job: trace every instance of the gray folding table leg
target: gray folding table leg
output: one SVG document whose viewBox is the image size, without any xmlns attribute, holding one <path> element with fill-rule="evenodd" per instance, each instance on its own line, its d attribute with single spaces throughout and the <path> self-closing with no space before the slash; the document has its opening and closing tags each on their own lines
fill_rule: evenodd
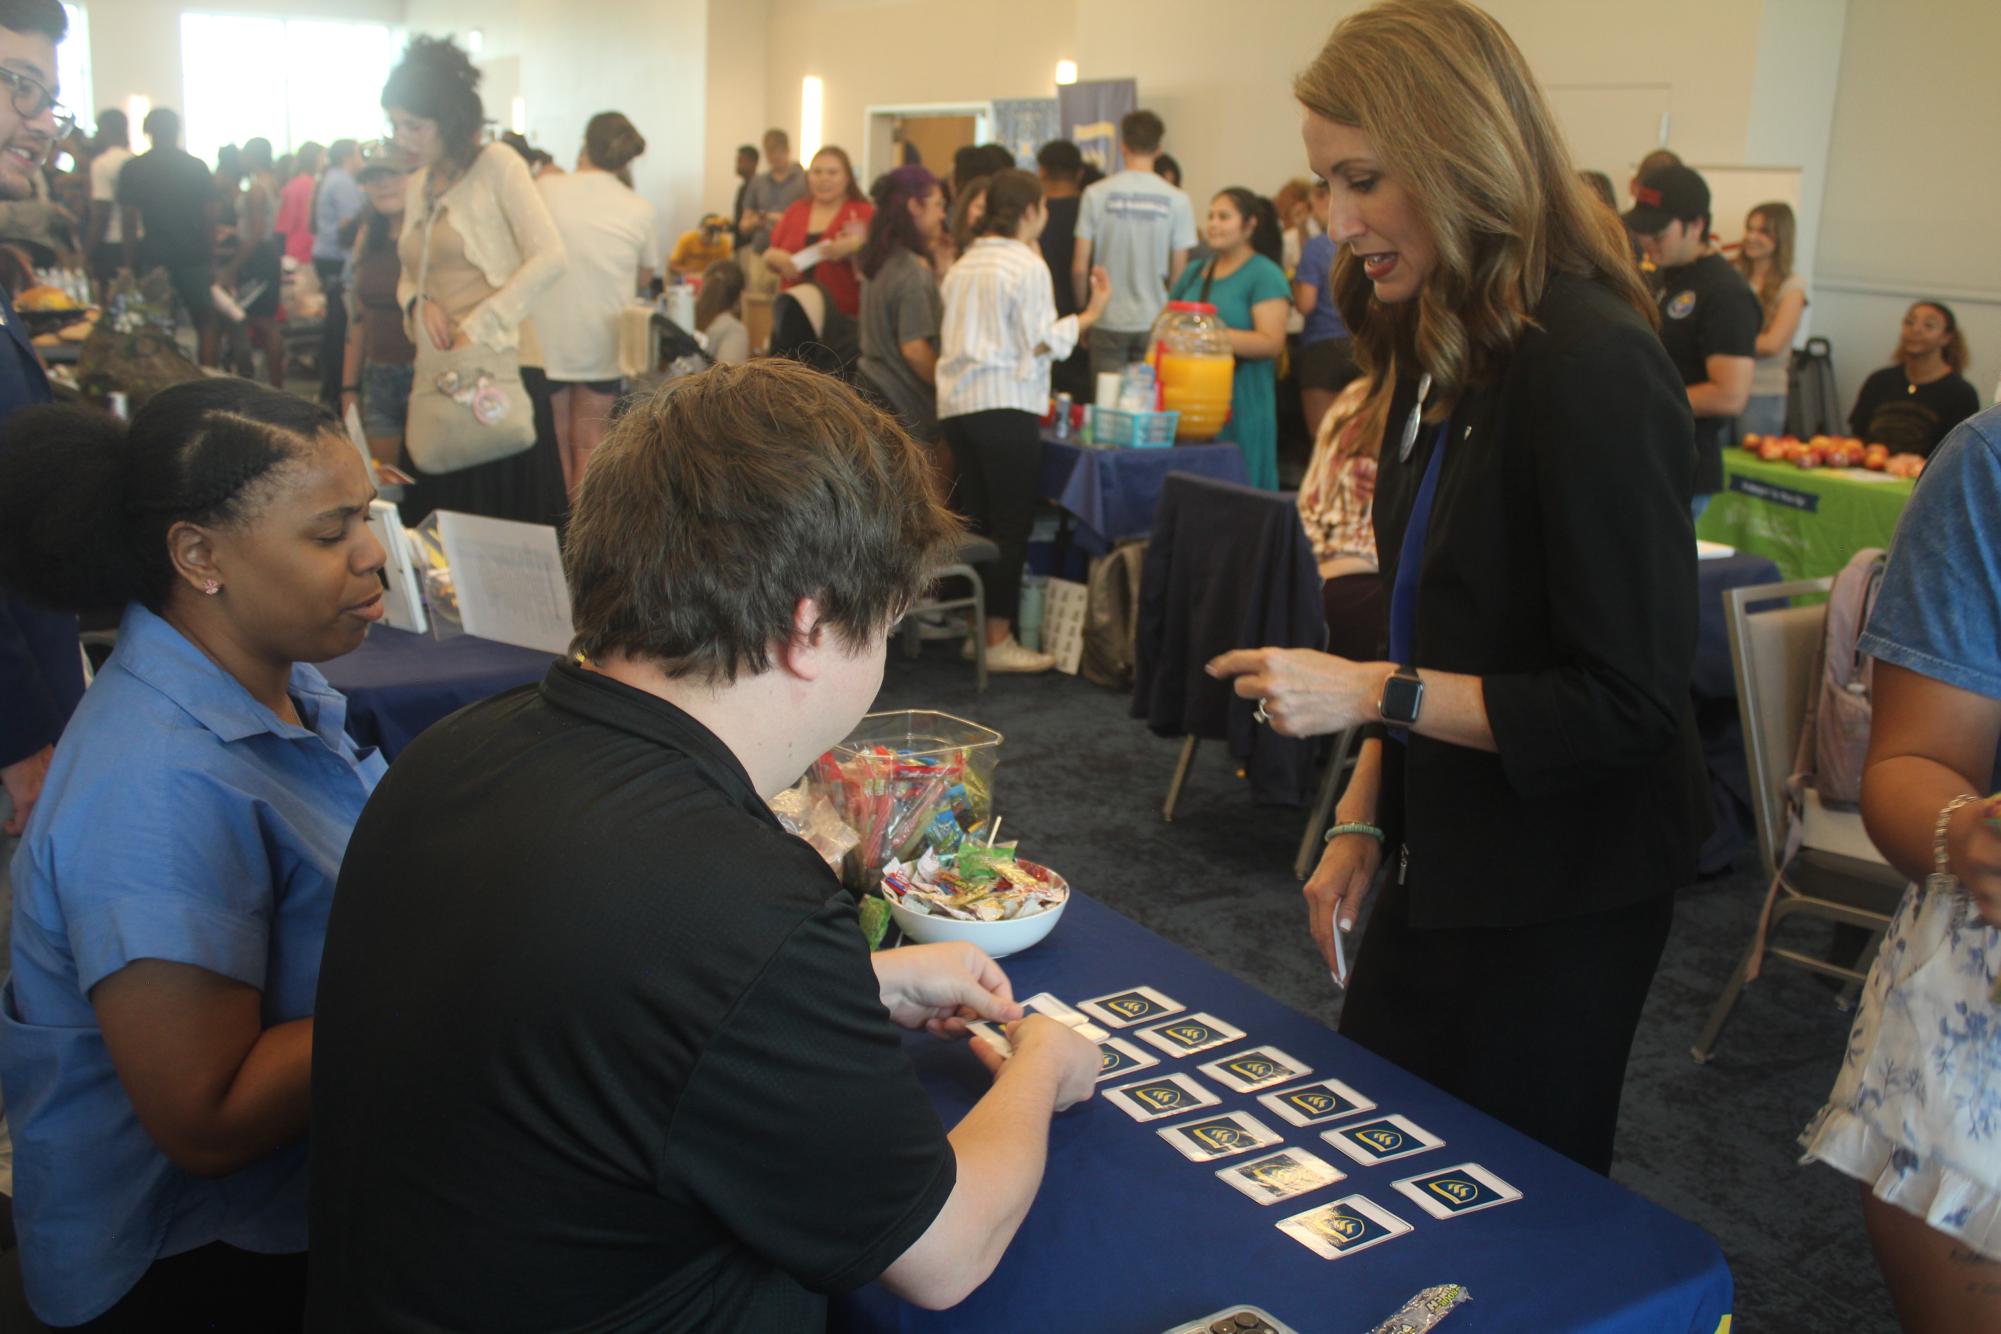
<svg viewBox="0 0 2001 1334">
<path fill-rule="evenodd" d="M 1326 771 L 1299 848 L 1294 867 L 1296 878 L 1305 881 L 1317 860 L 1318 845 L 1329 823 L 1342 775 L 1353 747 L 1355 731 L 1349 728 L 1336 736 L 1329 757 Z"/>
</svg>

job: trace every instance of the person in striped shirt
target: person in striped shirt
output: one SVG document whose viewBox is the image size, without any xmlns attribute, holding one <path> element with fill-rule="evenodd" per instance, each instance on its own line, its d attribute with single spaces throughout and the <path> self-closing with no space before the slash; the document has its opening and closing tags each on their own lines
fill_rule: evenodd
<svg viewBox="0 0 2001 1334">
<path fill-rule="evenodd" d="M 1051 362 L 1065 358 L 1102 315 L 1112 296 L 1110 276 L 1102 266 L 1091 270 L 1089 301 L 1080 313 L 1058 318 L 1049 269 L 1035 247 L 1048 218 L 1040 183 L 1032 173 L 1011 168 L 992 175 L 977 237 L 944 279 L 940 361 L 937 367 L 938 412 L 957 472 L 954 506 L 999 547 L 998 559 L 980 567 L 986 598 L 987 665 L 994 672 L 1039 672 L 1054 666 L 1053 656 L 1020 646 L 1013 632 L 1034 505 L 1040 450 L 1039 421 L 1049 406 Z"/>
</svg>

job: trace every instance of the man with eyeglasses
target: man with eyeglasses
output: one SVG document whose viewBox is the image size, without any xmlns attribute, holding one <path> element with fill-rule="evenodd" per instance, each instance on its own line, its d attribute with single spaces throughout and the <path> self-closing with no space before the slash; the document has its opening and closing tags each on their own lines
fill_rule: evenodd
<svg viewBox="0 0 2001 1334">
<path fill-rule="evenodd" d="M 127 163 L 118 177 L 118 201 L 123 209 L 126 261 L 137 275 L 164 268 L 178 297 L 189 311 L 199 336 L 199 359 L 203 366 L 217 366 L 218 327 L 209 292 L 213 284 L 213 251 L 217 212 L 216 195 L 207 165 L 178 147 L 182 121 L 176 111 L 161 106 L 150 111 L 142 124 L 152 149 Z"/>
<path fill-rule="evenodd" d="M 54 744 L 84 690 L 76 617 L 33 607 L 0 588 L 0 985 L 8 975 L 12 893 L 8 870 L 17 836 L 23 831 L 40 794 Z M 57 43 L 66 35 L 67 17 L 58 0 L 0 0 L 0 89 L 9 95 L 0 97 L 0 200 L 23 200 L 34 196 L 34 179 L 55 139 L 68 133 L 70 120 L 55 100 Z M 15 410 L 52 399 L 48 382 L 4 289 L 0 291 L 0 427 Z M 0 1224 L 11 1247 L 12 1145 L 0 1120 Z"/>
</svg>

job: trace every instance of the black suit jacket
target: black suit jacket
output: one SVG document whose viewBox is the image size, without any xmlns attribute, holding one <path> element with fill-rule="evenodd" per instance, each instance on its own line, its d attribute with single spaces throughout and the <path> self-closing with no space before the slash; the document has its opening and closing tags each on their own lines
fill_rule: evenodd
<svg viewBox="0 0 2001 1334">
<path fill-rule="evenodd" d="M 0 766 L 12 765 L 56 741 L 84 689 L 76 616 L 33 605 L 0 589 Z M 5 447 L 5 419 L 25 406 L 51 401 L 50 387 L 27 336 L 4 292 L 0 292 L 0 449 Z"/>
<path fill-rule="evenodd" d="M 1455 407 L 1419 575 L 1414 651 L 1417 667 L 1480 676 L 1498 755 L 1420 737 L 1384 741 L 1383 816 L 1394 875 L 1400 850 L 1417 927 L 1522 925 L 1626 906 L 1689 883 L 1709 821 L 1690 688 L 1697 629 L 1696 558 L 1690 509 L 1694 424 L 1680 379 L 1648 322 L 1599 284 L 1568 276 L 1555 279 L 1497 382 L 1468 392 Z M 1437 438 L 1427 425 L 1407 462 L 1395 457 L 1416 384 L 1402 384 L 1392 408 L 1373 513 L 1386 588 L 1393 587 L 1414 498 Z"/>
</svg>

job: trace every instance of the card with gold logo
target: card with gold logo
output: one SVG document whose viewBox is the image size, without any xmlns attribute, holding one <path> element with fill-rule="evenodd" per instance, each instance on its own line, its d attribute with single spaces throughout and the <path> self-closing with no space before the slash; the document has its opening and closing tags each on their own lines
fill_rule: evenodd
<svg viewBox="0 0 2001 1334">
<path fill-rule="evenodd" d="M 1275 1226 L 1325 1259 L 1339 1259 L 1411 1232 L 1412 1226 L 1360 1195 L 1353 1195 L 1282 1220 Z"/>
<path fill-rule="evenodd" d="M 1123 1038 L 1111 1037 L 1097 1043 L 1101 1054 L 1099 1081 L 1158 1065 L 1160 1058 Z"/>
<path fill-rule="evenodd" d="M 1162 1018 L 1182 1012 L 1187 1007 L 1152 987 L 1140 986 L 1083 1001 L 1077 1008 L 1113 1027 L 1124 1028 Z"/>
<path fill-rule="evenodd" d="M 1104 1091 L 1105 1098 L 1137 1121 L 1152 1121 L 1217 1105 L 1222 1100 L 1188 1074 L 1165 1074 L 1117 1086 Z"/>
<path fill-rule="evenodd" d="M 1351 1122 L 1323 1132 L 1321 1138 L 1356 1162 L 1366 1166 L 1405 1158 L 1443 1145 L 1445 1141 L 1400 1114 Z"/>
<path fill-rule="evenodd" d="M 1442 1169 L 1396 1181 L 1395 1188 L 1434 1217 L 1441 1220 L 1510 1203 L 1522 1198 L 1521 1192 L 1476 1163 L 1464 1163 L 1454 1167 Z"/>
<path fill-rule="evenodd" d="M 1217 1176 L 1259 1204 L 1270 1205 L 1319 1189 L 1344 1179 L 1346 1174 L 1310 1152 L 1293 1148 L 1284 1149 L 1219 1170 Z"/>
<path fill-rule="evenodd" d="M 1171 1056 L 1182 1056 L 1212 1049 L 1240 1040 L 1245 1036 L 1243 1031 L 1209 1014 L 1198 1013 L 1175 1018 L 1165 1023 L 1139 1030 L 1136 1037 Z"/>
<path fill-rule="evenodd" d="M 1212 1161 L 1279 1144 L 1282 1137 L 1245 1111 L 1214 1114 L 1158 1130 L 1157 1134 L 1175 1147 L 1191 1161 Z"/>
<path fill-rule="evenodd" d="M 1376 1103 L 1339 1080 L 1328 1079 L 1261 1095 L 1257 1101 L 1293 1125 L 1307 1127 L 1327 1124 L 1351 1115 L 1374 1110 Z"/>
<path fill-rule="evenodd" d="M 1312 1074 L 1311 1067 L 1275 1047 L 1261 1047 L 1247 1050 L 1200 1065 L 1198 1069 L 1234 1092 L 1248 1093 Z"/>
</svg>

